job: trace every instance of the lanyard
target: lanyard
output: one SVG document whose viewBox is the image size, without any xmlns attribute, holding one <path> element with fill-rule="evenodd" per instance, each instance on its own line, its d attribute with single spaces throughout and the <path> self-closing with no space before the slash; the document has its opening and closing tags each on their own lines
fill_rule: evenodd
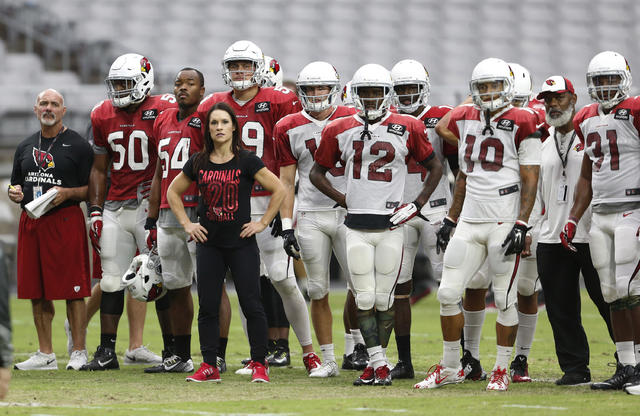
<svg viewBox="0 0 640 416">
<path fill-rule="evenodd" d="M 41 130 L 39 134 L 38 147 L 38 165 L 39 173 L 43 173 L 45 170 L 42 165 L 44 156 L 41 151 L 42 147 L 41 145 L 42 135 Z M 63 132 L 65 128 L 63 125 L 59 131 L 53 139 L 46 151 L 44 155 L 48 154 L 62 132 Z M 38 175 L 38 186 L 40 186 L 40 181 L 41 175 Z"/>
<path fill-rule="evenodd" d="M 574 130 L 568 145 L 567 148 L 566 153 L 563 158 L 558 141 L 557 136 L 557 130 L 554 130 L 554 140 L 558 156 L 559 156 L 562 166 L 563 170 L 562 175 L 563 173 L 563 177 L 566 177 L 565 173 L 565 169 L 568 161 L 568 156 L 571 148 L 576 136 L 576 134 L 575 130 Z"/>
</svg>

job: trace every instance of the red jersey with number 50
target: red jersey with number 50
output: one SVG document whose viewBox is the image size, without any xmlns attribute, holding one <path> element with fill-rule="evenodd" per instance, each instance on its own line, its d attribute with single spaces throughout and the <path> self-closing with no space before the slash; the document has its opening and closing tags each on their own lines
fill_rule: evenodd
<svg viewBox="0 0 640 416">
<path fill-rule="evenodd" d="M 210 108 L 217 102 L 224 102 L 231 106 L 236 115 L 244 147 L 259 156 L 267 168 L 279 177 L 279 167 L 276 157 L 273 135 L 274 126 L 284 116 L 301 111 L 302 107 L 296 95 L 286 88 L 273 88 L 269 87 L 259 89 L 255 97 L 242 105 L 238 104 L 232 96 L 233 91 L 215 93 L 208 96 L 201 102 L 198 108 L 198 112 L 203 122 L 206 123 L 206 116 Z M 252 191 L 252 196 L 263 196 L 271 194 L 260 186 L 256 181 Z"/>
<path fill-rule="evenodd" d="M 413 116 L 388 112 L 380 122 L 368 126 L 371 139 L 361 137 L 364 127 L 364 122 L 358 115 L 337 119 L 326 126 L 322 133 L 321 141 L 315 155 L 316 163 L 328 169 L 332 169 L 339 160 L 344 160 L 347 180 L 346 197 L 348 214 L 362 214 L 389 215 L 401 204 L 407 172 L 407 161 L 409 156 L 413 156 L 415 160 L 422 162 L 433 156 L 433 148 L 427 139 L 425 125 Z"/>
<path fill-rule="evenodd" d="M 175 108 L 165 110 L 159 115 L 154 124 L 153 133 L 149 138 L 151 145 L 160 161 L 162 170 L 161 191 L 161 201 L 160 208 L 170 208 L 167 199 L 167 189 L 175 177 L 180 173 L 192 154 L 199 152 L 203 145 L 203 133 L 201 120 L 196 112 L 182 120 L 178 120 L 179 109 Z M 182 196 L 184 207 L 197 206 L 198 200 L 198 190 L 194 181 Z"/>
<path fill-rule="evenodd" d="M 603 113 L 601 107 L 598 103 L 591 104 L 580 110 L 573 120 L 576 133 L 585 147 L 585 152 L 592 161 L 592 188 L 593 192 L 592 205 L 640 201 L 640 175 L 639 171 L 640 163 L 640 96 L 626 99 L 613 108 L 607 115 Z"/>
<path fill-rule="evenodd" d="M 309 174 L 314 164 L 314 155 L 320 143 L 322 130 L 330 121 L 355 114 L 357 110 L 350 107 L 338 106 L 327 119 L 320 121 L 313 118 L 304 111 L 286 116 L 277 123 L 274 132 L 274 139 L 276 143 L 278 158 L 280 166 L 286 166 L 297 164 L 299 181 L 298 190 L 298 209 L 306 211 L 332 210 L 336 203 L 317 189 L 310 181 Z M 341 192 L 345 192 L 345 178 L 344 173 L 345 169 L 340 161 L 336 166 L 329 170 L 327 177 L 334 188 Z"/>
<path fill-rule="evenodd" d="M 466 175 L 466 194 L 460 218 L 470 222 L 505 221 L 516 221 L 519 211 L 521 186 L 519 148 L 522 141 L 535 132 L 537 117 L 531 109 L 509 107 L 493 116 L 490 121 L 491 131 L 487 130 L 484 114 L 470 104 L 460 106 L 452 110 L 448 127 L 459 139 L 458 154 L 460 165 L 460 171 Z M 536 162 L 526 164 L 539 164 L 539 155 Z"/>
<path fill-rule="evenodd" d="M 111 158 L 111 184 L 106 199 L 115 201 L 122 200 L 136 199 L 137 186 L 141 183 L 152 179 L 155 171 L 156 161 L 156 151 L 149 151 L 149 137 L 152 133 L 153 125 L 156 119 L 163 110 L 177 106 L 174 96 L 170 94 L 165 94 L 161 96 L 148 96 L 133 113 L 129 113 L 122 109 L 114 107 L 110 100 L 105 100 L 95 106 L 91 113 L 91 120 L 95 146 L 104 149 Z"/>
</svg>

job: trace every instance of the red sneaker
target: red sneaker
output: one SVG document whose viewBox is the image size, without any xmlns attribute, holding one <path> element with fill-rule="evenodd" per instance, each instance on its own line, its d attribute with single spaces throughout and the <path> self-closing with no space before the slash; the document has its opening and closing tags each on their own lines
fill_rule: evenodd
<svg viewBox="0 0 640 416">
<path fill-rule="evenodd" d="M 321 362 L 318 356 L 313 352 L 303 357 L 303 362 L 307 371 L 308 375 L 309 374 L 316 369 L 320 367 L 322 363 Z"/>
<path fill-rule="evenodd" d="M 367 366 L 364 370 L 361 376 L 354 381 L 353 384 L 355 386 L 369 385 L 373 385 L 375 378 L 374 370 L 371 366 Z"/>
<path fill-rule="evenodd" d="M 200 366 L 198 370 L 192 375 L 186 378 L 186 382 L 221 382 L 219 371 L 216 367 L 203 362 Z"/>
<path fill-rule="evenodd" d="M 253 361 L 252 372 L 252 377 L 251 382 L 269 383 L 270 381 L 268 374 L 268 368 L 263 364 L 257 361 Z"/>
</svg>

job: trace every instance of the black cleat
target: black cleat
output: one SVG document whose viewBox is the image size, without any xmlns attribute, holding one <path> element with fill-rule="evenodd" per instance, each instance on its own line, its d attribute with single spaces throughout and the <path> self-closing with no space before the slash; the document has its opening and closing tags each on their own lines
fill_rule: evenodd
<svg viewBox="0 0 640 416">
<path fill-rule="evenodd" d="M 79 371 L 98 371 L 119 369 L 119 365 L 116 353 L 113 349 L 104 347 L 100 345 L 97 349 L 93 359 L 89 362 L 81 367 Z"/>
<path fill-rule="evenodd" d="M 517 383 L 522 382 L 531 382 L 532 380 L 529 375 L 528 368 L 527 357 L 523 355 L 517 355 L 512 362 L 510 366 L 510 375 L 513 383 Z"/>
<path fill-rule="evenodd" d="M 471 354 L 469 350 L 464 350 L 463 356 L 461 360 L 461 365 L 464 371 L 465 376 L 465 380 L 477 381 L 486 380 L 487 376 L 482 367 L 479 360 L 474 358 Z"/>
<path fill-rule="evenodd" d="M 356 370 L 354 369 L 352 359 L 354 355 L 353 353 L 348 355 L 344 354 L 343 355 L 343 360 L 342 364 L 341 369 L 346 370 Z"/>
<path fill-rule="evenodd" d="M 278 348 L 273 355 L 268 361 L 269 366 L 282 367 L 290 365 L 290 352 L 288 348 L 277 347 Z"/>
<path fill-rule="evenodd" d="M 164 365 L 164 361 L 171 358 L 174 354 L 169 350 L 162 350 L 162 358 L 163 362 L 154 366 L 150 367 L 144 369 L 144 372 L 149 374 L 162 373 L 166 372 Z"/>
<path fill-rule="evenodd" d="M 596 382 L 591 385 L 591 389 L 596 390 L 618 390 L 622 389 L 627 382 L 635 375 L 635 367 L 630 365 L 623 366 L 622 364 L 618 364 L 616 371 L 612 377 L 608 379 L 601 382 Z"/>
<path fill-rule="evenodd" d="M 354 349 L 352 361 L 353 368 L 356 370 L 363 370 L 367 367 L 369 356 L 365 345 L 359 343 L 354 346 Z"/>
<path fill-rule="evenodd" d="M 218 369 L 221 374 L 226 372 L 227 371 L 227 367 L 225 359 L 219 356 L 218 356 L 216 360 L 216 365 Z"/>
<path fill-rule="evenodd" d="M 414 370 L 412 364 L 409 362 L 399 361 L 395 366 L 390 372 L 391 379 L 411 379 L 415 378 Z"/>
</svg>

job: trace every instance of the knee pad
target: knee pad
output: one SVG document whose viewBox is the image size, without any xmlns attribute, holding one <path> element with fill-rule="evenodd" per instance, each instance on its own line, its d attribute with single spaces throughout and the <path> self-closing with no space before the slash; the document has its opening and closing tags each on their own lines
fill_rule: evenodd
<svg viewBox="0 0 640 416">
<path fill-rule="evenodd" d="M 507 289 L 498 289 L 494 284 L 493 288 L 494 292 L 494 300 L 497 310 L 505 310 L 511 307 L 514 307 L 516 300 L 517 296 L 517 292 L 516 288 L 512 286 L 511 290 L 509 292 L 507 297 Z"/>
<path fill-rule="evenodd" d="M 359 310 L 369 310 L 373 309 L 376 301 L 376 297 L 375 293 L 371 291 L 372 292 L 366 291 L 368 292 L 361 292 L 356 294 L 355 298 L 357 306 Z"/>
<path fill-rule="evenodd" d="M 101 314 L 122 315 L 124 308 L 124 289 L 119 291 L 111 292 L 103 292 L 101 296 L 100 311 Z"/>
<path fill-rule="evenodd" d="M 518 318 L 518 313 L 514 303 L 505 310 L 500 309 L 498 310 L 496 322 L 497 322 L 504 326 L 509 327 L 517 325 L 519 321 Z"/>
<path fill-rule="evenodd" d="M 111 275 L 107 275 L 103 273 L 103 277 L 100 281 L 100 287 L 103 293 L 110 293 L 121 292 L 123 291 L 122 282 L 121 278 Z"/>
<path fill-rule="evenodd" d="M 156 311 L 164 311 L 169 309 L 170 305 L 170 296 L 166 295 L 156 301 L 155 304 Z"/>
<path fill-rule="evenodd" d="M 461 313 L 461 310 L 458 303 L 453 304 L 449 303 L 450 304 L 441 303 L 440 306 L 440 315 L 443 316 L 453 316 L 457 315 Z"/>
<path fill-rule="evenodd" d="M 325 297 L 329 292 L 328 281 L 319 281 L 322 279 L 314 279 L 307 277 L 307 285 L 308 295 L 310 299 L 315 300 L 321 299 Z"/>
<path fill-rule="evenodd" d="M 272 284 L 279 294 L 280 294 L 281 298 L 289 297 L 293 296 L 296 291 L 299 290 L 295 281 L 295 278 L 289 278 L 279 281 L 272 281 Z"/>
<path fill-rule="evenodd" d="M 394 300 L 393 294 L 389 293 L 376 293 L 375 298 L 375 306 L 377 311 L 382 312 L 386 311 L 392 308 Z"/>
<path fill-rule="evenodd" d="M 461 291 L 455 288 L 447 287 L 441 285 L 438 290 L 437 297 L 440 304 L 450 304 L 457 305 L 461 300 L 462 295 Z"/>
<path fill-rule="evenodd" d="M 374 263 L 373 252 L 370 247 L 362 243 L 358 243 L 348 247 L 347 253 L 348 257 L 347 258 L 349 270 L 351 274 L 362 275 L 368 274 L 373 272 Z"/>
</svg>

